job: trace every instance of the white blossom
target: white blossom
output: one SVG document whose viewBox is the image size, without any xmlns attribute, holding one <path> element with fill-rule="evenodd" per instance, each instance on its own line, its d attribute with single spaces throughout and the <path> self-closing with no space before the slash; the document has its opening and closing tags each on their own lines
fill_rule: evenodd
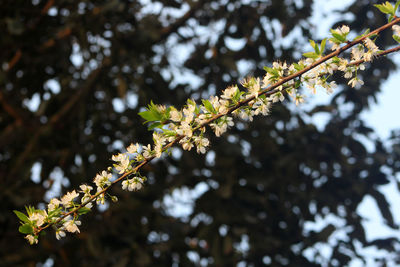
<svg viewBox="0 0 400 267">
<path fill-rule="evenodd" d="M 62 202 L 56 198 L 52 198 L 49 203 L 48 206 L 48 211 L 50 212 L 58 208 L 60 203 Z"/>
<path fill-rule="evenodd" d="M 127 152 L 131 154 L 134 154 L 138 152 L 140 146 L 137 142 L 136 144 L 131 143 L 130 146 L 127 147 Z"/>
<path fill-rule="evenodd" d="M 393 25 L 392 28 L 393 32 L 394 30 L 394 35 L 399 36 L 400 38 L 400 26 L 398 25 Z"/>
<path fill-rule="evenodd" d="M 41 211 L 37 211 L 31 214 L 28 219 L 35 224 L 35 226 L 39 227 L 39 226 L 43 225 L 47 217 L 47 212 L 44 210 L 39 210 Z"/>
<path fill-rule="evenodd" d="M 346 70 L 344 76 L 346 79 L 350 79 L 353 75 L 354 69 L 355 68 L 350 67 L 346 68 Z"/>
<path fill-rule="evenodd" d="M 244 120 L 253 121 L 253 117 L 254 113 L 251 110 L 243 109 L 239 111 L 239 117 Z"/>
<path fill-rule="evenodd" d="M 271 74 L 268 73 L 267 72 L 263 78 L 262 85 L 263 87 L 267 87 L 271 82 L 272 77 Z"/>
<path fill-rule="evenodd" d="M 276 93 L 271 96 L 272 98 L 272 102 L 275 103 L 279 101 L 282 101 L 280 102 L 284 101 L 285 98 L 283 94 L 284 93 L 278 92 Z"/>
<path fill-rule="evenodd" d="M 192 122 L 194 117 L 194 112 L 196 108 L 195 104 L 191 103 L 192 102 L 189 102 L 186 108 L 183 109 L 183 113 L 185 117 L 185 121 L 188 123 Z"/>
<path fill-rule="evenodd" d="M 84 185 L 80 185 L 81 190 L 83 190 L 80 192 L 84 193 L 84 195 L 81 199 L 81 203 L 85 202 L 91 198 L 91 194 L 90 192 L 93 188 L 94 187 L 90 186 L 83 184 Z M 91 208 L 91 203 L 88 203 L 87 206 L 87 208 Z"/>
<path fill-rule="evenodd" d="M 260 85 L 260 79 L 258 78 L 253 78 L 248 88 L 249 94 L 246 98 L 253 97 L 257 98 L 261 88 Z"/>
<path fill-rule="evenodd" d="M 110 179 L 112 178 L 112 174 L 107 172 L 103 170 L 101 173 L 97 174 L 95 178 L 94 179 L 94 183 L 95 183 L 97 187 L 97 191 L 101 191 L 103 187 L 111 185 L 111 183 Z"/>
<path fill-rule="evenodd" d="M 227 116 L 223 116 L 225 117 L 221 117 L 218 123 L 211 123 L 210 126 L 214 131 L 216 136 L 218 137 L 222 135 L 223 133 L 227 131 L 228 126 L 233 126 L 234 124 L 232 118 Z"/>
<path fill-rule="evenodd" d="M 143 157 L 146 158 L 150 158 L 152 155 L 151 145 L 149 143 L 148 145 L 143 147 Z"/>
<path fill-rule="evenodd" d="M 337 29 L 343 34 L 348 34 L 350 30 L 349 26 L 345 25 L 343 25 L 339 28 Z"/>
<path fill-rule="evenodd" d="M 231 86 L 226 88 L 223 92 L 223 95 L 221 95 L 221 98 L 229 100 L 235 95 L 238 89 L 239 88 L 235 85 L 236 86 Z"/>
<path fill-rule="evenodd" d="M 179 141 L 179 142 L 182 146 L 183 149 L 189 151 L 190 151 L 193 146 L 193 143 L 191 142 L 191 138 L 187 137 L 184 137 L 184 138 Z"/>
<path fill-rule="evenodd" d="M 126 154 L 120 153 L 116 155 L 114 155 L 112 156 L 112 160 L 118 163 L 113 167 L 121 174 L 125 172 L 129 169 L 130 165 L 129 157 Z"/>
<path fill-rule="evenodd" d="M 123 190 L 136 191 L 140 190 L 143 186 L 143 179 L 139 177 L 133 177 L 135 178 L 124 180 L 122 183 L 122 188 Z"/>
<path fill-rule="evenodd" d="M 357 78 L 359 77 L 355 77 L 349 81 L 348 84 L 349 85 L 354 88 L 355 87 L 358 85 L 362 85 L 365 83 L 361 80 Z"/>
<path fill-rule="evenodd" d="M 176 110 L 171 110 L 169 114 L 170 115 L 170 119 L 175 122 L 177 122 L 181 121 L 183 117 L 182 113 Z"/>
<path fill-rule="evenodd" d="M 352 59 L 352 60 L 357 61 L 362 59 L 365 53 L 364 48 L 362 45 L 358 45 L 358 46 L 353 47 L 351 51 Z"/>
<path fill-rule="evenodd" d="M 190 124 L 188 122 L 184 121 L 183 120 L 176 131 L 178 135 L 182 135 L 184 136 L 191 137 L 193 134 L 192 128 Z"/>
<path fill-rule="evenodd" d="M 78 225 L 81 225 L 81 222 L 77 220 L 73 219 L 72 218 L 71 216 L 67 216 L 65 219 L 65 223 L 64 221 L 63 226 L 64 227 L 66 231 L 73 233 L 77 232 L 79 233 L 80 231 L 78 227 Z"/>
<path fill-rule="evenodd" d="M 331 48 L 332 51 L 336 51 L 336 50 L 340 49 L 340 44 L 332 42 L 333 41 L 329 40 L 328 43 L 330 43 L 332 47 Z"/>
<path fill-rule="evenodd" d="M 297 106 L 305 101 L 304 98 L 304 96 L 302 95 L 296 95 L 295 98 L 295 105 Z"/>
<path fill-rule="evenodd" d="M 202 153 L 203 155 L 206 151 L 206 147 L 210 146 L 209 145 L 209 140 L 206 138 L 202 136 L 194 136 L 193 138 L 197 149 L 197 153 Z"/>
<path fill-rule="evenodd" d="M 32 235 L 27 235 L 26 234 L 25 239 L 27 239 L 30 244 L 30 245 L 37 244 L 38 242 L 38 241 L 37 237 L 35 237 Z"/>
<path fill-rule="evenodd" d="M 64 237 L 66 236 L 65 230 L 64 232 L 62 229 L 57 229 L 56 232 L 56 239 L 59 240 Z"/>
<path fill-rule="evenodd" d="M 73 200 L 80 195 L 74 190 L 70 192 L 68 192 L 62 197 L 61 198 L 61 203 L 62 203 L 64 207 L 68 208 L 74 206 L 74 204 Z"/>
<path fill-rule="evenodd" d="M 158 145 L 163 146 L 166 142 L 167 140 L 165 136 L 159 133 L 155 132 L 153 132 L 153 140 L 156 145 Z"/>
<path fill-rule="evenodd" d="M 101 193 L 103 194 L 98 195 L 96 199 L 96 203 L 98 204 L 102 204 L 102 206 L 105 202 L 105 193 Z M 98 190 L 99 192 L 99 187 Z"/>
<path fill-rule="evenodd" d="M 270 103 L 268 99 L 267 98 L 265 99 L 264 100 L 259 98 L 253 105 L 254 113 L 254 115 L 258 115 L 261 114 L 265 116 L 266 115 L 268 115 L 270 106 Z"/>
<path fill-rule="evenodd" d="M 374 56 L 378 54 L 379 50 L 379 49 L 371 39 L 367 38 L 363 40 L 364 44 L 368 49 L 368 51 L 364 54 L 363 59 L 366 61 L 371 61 Z"/>
<path fill-rule="evenodd" d="M 206 121 L 210 118 L 211 118 L 212 115 L 208 114 L 201 114 L 195 119 L 195 123 L 198 125 L 205 123 L 205 121 Z"/>
</svg>

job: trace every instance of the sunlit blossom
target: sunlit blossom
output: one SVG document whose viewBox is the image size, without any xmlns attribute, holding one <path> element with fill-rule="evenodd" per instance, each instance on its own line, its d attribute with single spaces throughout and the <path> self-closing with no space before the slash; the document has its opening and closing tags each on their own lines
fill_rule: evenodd
<svg viewBox="0 0 400 267">
<path fill-rule="evenodd" d="M 61 203 L 62 203 L 64 207 L 68 208 L 69 207 L 74 206 L 74 204 L 73 200 L 80 195 L 74 190 L 70 192 L 68 192 L 62 197 L 61 198 Z"/>
</svg>

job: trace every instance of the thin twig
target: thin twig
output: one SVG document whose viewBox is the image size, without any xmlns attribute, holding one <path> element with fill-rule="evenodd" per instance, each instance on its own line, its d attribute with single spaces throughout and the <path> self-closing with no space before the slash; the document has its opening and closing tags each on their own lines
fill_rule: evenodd
<svg viewBox="0 0 400 267">
<path fill-rule="evenodd" d="M 400 22 L 400 18 L 395 17 L 392 22 L 386 24 L 373 31 L 366 35 L 351 42 L 337 50 L 321 58 L 306 68 L 291 75 L 284 77 L 279 81 L 272 85 L 263 89 L 258 95 L 264 95 L 268 96 L 280 91 L 278 87 L 300 76 L 321 64 L 360 43 L 367 38 L 380 32 Z M 101 195 L 104 194 L 114 185 L 130 175 L 136 173 L 144 166 L 155 158 L 155 156 L 147 158 L 138 165 L 132 170 L 125 173 L 115 180 L 111 182 L 111 184 L 95 194 L 75 208 L 59 217 L 56 221 L 49 223 L 44 226 L 37 229 L 35 234 L 39 234 L 43 230 L 51 226 L 59 223 L 68 216 L 77 213 L 77 211 Z M 194 128 L 193 131 L 198 130 L 216 120 L 228 114 L 230 114 L 236 110 L 254 100 L 257 97 L 253 96 L 240 102 L 228 109 L 228 112 L 217 114 Z M 186 136 L 178 136 L 175 140 L 170 142 L 163 147 L 163 151 L 173 146 Z M 400 50 L 400 46 L 386 50 L 375 56 L 380 57 Z M 365 62 L 364 60 L 358 61 L 349 64 L 356 65 Z"/>
</svg>

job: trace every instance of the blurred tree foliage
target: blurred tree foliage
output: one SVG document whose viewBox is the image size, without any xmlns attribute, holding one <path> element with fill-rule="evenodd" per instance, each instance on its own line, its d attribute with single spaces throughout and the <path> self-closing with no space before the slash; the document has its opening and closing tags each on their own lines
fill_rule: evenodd
<svg viewBox="0 0 400 267">
<path fill-rule="evenodd" d="M 399 241 L 394 238 L 368 240 L 362 223 L 363 219 L 356 211 L 364 197 L 369 196 L 375 200 L 388 227 L 398 229 L 385 196 L 378 190 L 380 185 L 388 184 L 400 167 L 400 133 L 394 133 L 389 148 L 376 138 L 359 116 L 376 97 L 381 83 L 394 67 L 390 58 L 380 59 L 364 72 L 365 85 L 357 91 L 342 85 L 336 92 L 329 106 L 316 107 L 307 114 L 293 113 L 288 104 L 274 106 L 271 116 L 256 119 L 251 123 L 239 123 L 221 138 L 212 140 L 212 147 L 205 157 L 176 148 L 171 157 L 151 163 L 145 170 L 150 179 L 145 189 L 137 193 L 127 193 L 118 188 L 112 189 L 121 201 L 83 217 L 82 233 L 58 241 L 50 230 L 37 246 L 30 246 L 17 231 L 18 223 L 12 211 L 28 204 L 42 205 L 51 197 L 76 188 L 82 183 L 89 183 L 96 173 L 110 165 L 110 157 L 132 141 L 150 143 L 152 137 L 137 114 L 151 99 L 156 103 L 181 106 L 189 96 L 194 99 L 205 98 L 216 93 L 248 74 L 262 75 L 262 67 L 279 58 L 291 62 L 299 57 L 307 40 L 317 28 L 309 23 L 313 0 L 298 1 L 190 0 L 129 1 L 115 0 L 85 1 L 81 0 L 2 0 L 0 4 L 0 26 L 2 30 L 0 41 L 0 130 L 0 266 L 32 266 L 45 262 L 60 266 L 233 266 L 241 262 L 247 266 L 321 266 L 345 266 L 352 258 L 365 259 L 356 248 L 373 246 L 389 253 L 398 252 Z M 347 21 L 338 21 L 336 25 L 349 24 L 354 31 L 385 24 L 385 17 L 371 6 L 378 1 L 355 1 L 346 12 Z M 306 118 L 323 113 L 330 120 L 322 131 Z M 379 39 L 378 45 L 390 45 L 390 31 Z M 319 227 L 309 227 L 324 218 L 337 218 Z M 390 261 L 400 264 L 399 257 L 393 256 Z M 367 149 L 363 140 L 367 140 L 373 149 Z M 377 262 L 388 262 L 383 255 Z M 338 82 L 345 82 L 338 75 Z"/>
</svg>

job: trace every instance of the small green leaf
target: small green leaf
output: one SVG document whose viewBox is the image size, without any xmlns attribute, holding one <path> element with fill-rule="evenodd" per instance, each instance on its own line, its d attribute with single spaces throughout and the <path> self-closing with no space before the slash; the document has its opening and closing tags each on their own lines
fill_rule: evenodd
<svg viewBox="0 0 400 267">
<path fill-rule="evenodd" d="M 386 4 L 375 4 L 374 6 L 379 9 L 382 13 L 389 14 L 391 13 L 390 9 L 389 9 L 384 5 Z"/>
<path fill-rule="evenodd" d="M 22 225 L 19 228 L 19 232 L 25 234 L 29 234 L 33 233 L 33 228 L 30 224 L 26 223 Z"/>
<path fill-rule="evenodd" d="M 278 70 L 277 70 L 273 68 L 268 67 L 264 67 L 264 69 L 267 73 L 271 74 L 273 78 L 275 78 L 279 77 L 279 73 Z"/>
<path fill-rule="evenodd" d="M 339 42 L 342 43 L 346 41 L 346 39 L 343 35 L 339 34 L 333 30 L 331 30 L 331 33 L 334 38 Z"/>
<path fill-rule="evenodd" d="M 25 208 L 27 212 L 28 216 L 32 215 L 36 210 L 33 206 L 25 206 Z"/>
<path fill-rule="evenodd" d="M 313 49 L 314 47 L 315 49 L 315 45 L 316 45 L 314 41 L 310 39 L 309 42 Z"/>
<path fill-rule="evenodd" d="M 387 0 L 386 3 L 385 3 L 381 5 L 376 5 L 378 4 L 374 5 L 374 6 L 379 9 L 382 13 L 394 15 L 395 10 L 391 3 L 390 4 Z"/>
<path fill-rule="evenodd" d="M 315 58 L 313 59 L 318 58 L 318 54 L 317 54 L 314 52 L 306 52 L 308 53 L 303 53 L 303 56 L 309 58 Z"/>
<path fill-rule="evenodd" d="M 23 213 L 16 210 L 13 211 L 20 220 L 26 223 L 29 223 L 30 222 L 27 216 Z"/>
<path fill-rule="evenodd" d="M 321 49 L 321 54 L 324 52 L 326 44 L 327 38 L 324 38 L 321 42 L 321 48 L 320 51 Z"/>
<path fill-rule="evenodd" d="M 243 94 L 244 94 L 246 93 L 237 89 L 233 97 L 232 98 L 233 101 L 238 102 Z"/>
<path fill-rule="evenodd" d="M 59 215 L 62 209 L 63 208 L 59 207 L 58 208 L 53 210 L 49 212 L 48 213 L 48 217 L 50 218 L 55 217 Z"/>
<path fill-rule="evenodd" d="M 395 9 L 391 3 L 387 1 L 386 0 L 385 4 L 384 4 L 389 11 L 391 15 L 394 15 L 395 13 Z"/>
<path fill-rule="evenodd" d="M 394 12 L 396 12 L 400 4 L 400 0 L 398 1 L 397 1 L 394 8 Z"/>
<path fill-rule="evenodd" d="M 294 63 L 294 66 L 297 71 L 302 71 L 300 70 L 304 69 L 304 66 L 301 65 L 297 63 Z"/>
<path fill-rule="evenodd" d="M 92 210 L 86 207 L 83 207 L 78 210 L 78 214 L 81 215 L 85 214 L 91 211 Z"/>
<path fill-rule="evenodd" d="M 294 87 L 296 89 L 300 87 L 301 85 L 301 81 L 299 80 L 297 80 Z"/>
<path fill-rule="evenodd" d="M 213 106 L 210 102 L 211 101 L 207 100 L 202 99 L 202 102 L 207 111 L 209 111 L 211 113 L 216 114 L 217 112 Z"/>
<path fill-rule="evenodd" d="M 167 136 L 176 136 L 176 132 L 174 131 L 163 129 L 163 134 Z"/>
<path fill-rule="evenodd" d="M 311 45 L 314 49 L 315 53 L 318 55 L 320 55 L 319 47 L 318 46 L 313 40 L 309 40 L 309 41 Z"/>
<path fill-rule="evenodd" d="M 400 43 L 400 37 L 396 35 L 393 35 L 393 39 L 397 42 Z"/>
<path fill-rule="evenodd" d="M 146 122 L 156 121 L 158 118 L 158 116 L 153 112 L 149 110 L 146 111 L 144 111 L 137 114 L 142 117 L 142 118 L 146 120 Z"/>
<path fill-rule="evenodd" d="M 394 18 L 394 15 L 390 15 L 388 19 L 389 24 Z"/>
<path fill-rule="evenodd" d="M 340 63 L 340 59 L 336 56 L 332 58 L 332 62 L 336 64 L 339 64 Z"/>
<path fill-rule="evenodd" d="M 155 122 L 157 123 L 152 123 L 148 128 L 148 130 L 152 130 L 156 128 L 162 128 L 163 124 L 159 122 Z"/>
<path fill-rule="evenodd" d="M 368 34 L 369 34 L 370 30 L 368 27 L 363 34 L 357 36 L 355 39 L 356 40 Z"/>
<path fill-rule="evenodd" d="M 263 68 L 267 73 L 271 73 L 269 72 L 273 69 L 272 68 L 265 66 Z"/>
<path fill-rule="evenodd" d="M 187 103 L 188 105 L 192 105 L 195 106 L 196 104 L 193 100 L 189 99 L 187 99 Z"/>
</svg>

